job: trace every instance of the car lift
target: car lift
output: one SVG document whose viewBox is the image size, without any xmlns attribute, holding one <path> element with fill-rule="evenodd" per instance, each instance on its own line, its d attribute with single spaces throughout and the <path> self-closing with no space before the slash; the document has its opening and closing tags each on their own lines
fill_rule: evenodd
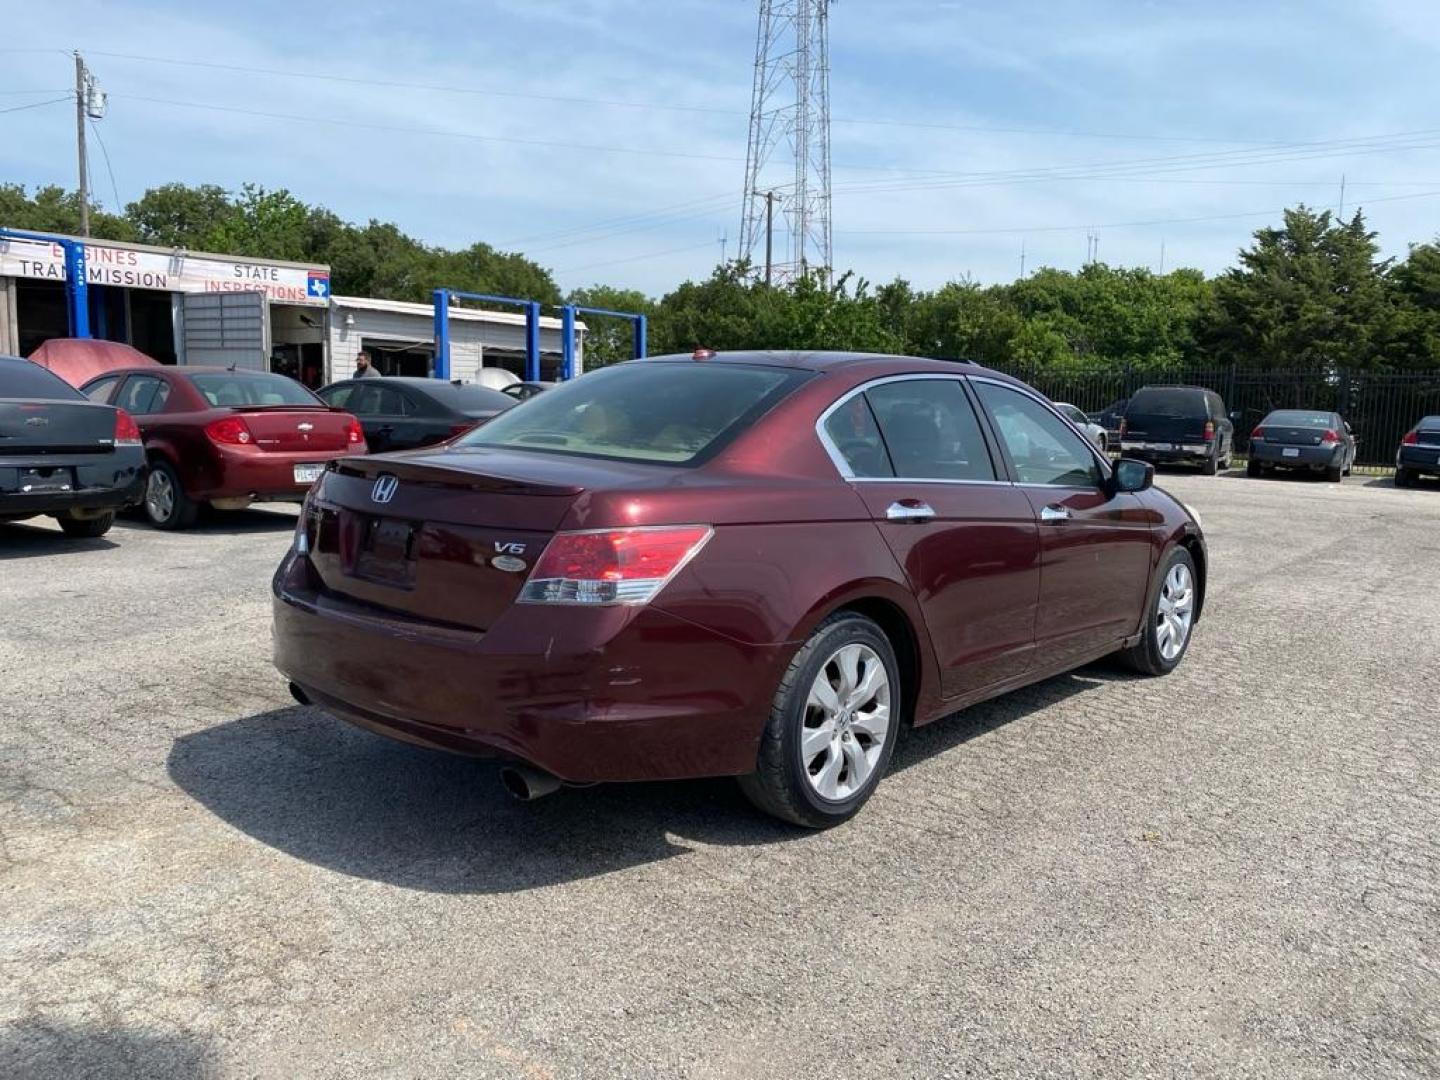
<svg viewBox="0 0 1440 1080">
<path fill-rule="evenodd" d="M 540 322 L 541 302 L 533 300 L 442 288 L 433 290 L 435 355 L 434 377 L 449 381 L 451 368 L 449 315 L 452 301 L 467 300 L 522 308 L 525 314 L 525 381 L 539 381 L 541 377 L 540 356 Z M 562 355 L 558 378 L 565 380 L 575 377 L 576 345 L 576 314 L 588 314 L 626 319 L 632 323 L 635 359 L 647 356 L 647 320 L 646 315 L 565 303 L 560 309 L 562 324 Z"/>
<path fill-rule="evenodd" d="M 91 338 L 86 268 L 83 242 L 76 240 L 23 230 L 0 228 L 0 242 L 11 239 L 33 240 L 56 245 L 63 250 L 66 270 L 65 292 L 70 338 Z"/>
</svg>

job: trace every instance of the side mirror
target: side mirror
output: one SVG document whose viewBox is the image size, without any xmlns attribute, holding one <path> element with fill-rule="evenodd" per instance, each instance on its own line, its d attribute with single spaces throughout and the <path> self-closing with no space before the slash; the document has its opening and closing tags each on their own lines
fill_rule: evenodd
<svg viewBox="0 0 1440 1080">
<path fill-rule="evenodd" d="M 1134 459 L 1121 458 L 1115 464 L 1112 471 L 1110 486 L 1112 494 L 1143 491 L 1153 486 L 1154 466 L 1147 462 Z"/>
</svg>

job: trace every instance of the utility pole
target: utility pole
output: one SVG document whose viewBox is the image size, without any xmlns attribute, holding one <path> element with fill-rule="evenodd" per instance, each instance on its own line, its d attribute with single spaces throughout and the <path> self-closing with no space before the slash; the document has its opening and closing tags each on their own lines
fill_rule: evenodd
<svg viewBox="0 0 1440 1080">
<path fill-rule="evenodd" d="M 76 124 L 78 157 L 80 216 L 81 234 L 85 237 L 90 237 L 88 169 L 85 124 L 87 105 L 87 73 L 83 59 L 79 51 L 74 51 L 75 69 Z"/>
<path fill-rule="evenodd" d="M 1025 275 L 1026 257 L 1025 240 L 1022 238 L 1020 250 L 1020 278 L 1023 279 Z"/>
<path fill-rule="evenodd" d="M 1165 270 L 1165 266 L 1166 248 L 1165 241 L 1162 239 L 1160 247 L 1159 275 L 1163 277 Z"/>
<path fill-rule="evenodd" d="M 773 210 L 777 192 L 772 191 L 754 191 L 753 194 L 758 198 L 764 198 L 766 204 L 765 213 L 765 264 L 764 279 L 767 286 L 772 285 L 773 265 Z"/>
<path fill-rule="evenodd" d="M 723 268 L 726 264 L 726 250 L 728 243 L 728 232 L 722 234 L 717 241 L 720 247 L 721 253 L 720 264 Z"/>
<path fill-rule="evenodd" d="M 1337 217 L 1343 224 L 1345 197 L 1346 179 L 1345 174 L 1342 173 L 1340 185 L 1339 202 Z"/>
</svg>

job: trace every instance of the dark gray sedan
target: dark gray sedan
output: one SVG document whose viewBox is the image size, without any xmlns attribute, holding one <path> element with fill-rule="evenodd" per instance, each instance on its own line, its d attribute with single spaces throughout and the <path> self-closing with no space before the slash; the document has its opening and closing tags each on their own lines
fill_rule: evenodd
<svg viewBox="0 0 1440 1080">
<path fill-rule="evenodd" d="M 1300 470 L 1324 474 L 1327 480 L 1337 482 L 1351 471 L 1356 456 L 1356 441 L 1348 424 L 1335 412 L 1299 410 L 1278 410 L 1272 412 L 1251 432 L 1247 474 L 1253 478 L 1273 469 Z"/>
</svg>

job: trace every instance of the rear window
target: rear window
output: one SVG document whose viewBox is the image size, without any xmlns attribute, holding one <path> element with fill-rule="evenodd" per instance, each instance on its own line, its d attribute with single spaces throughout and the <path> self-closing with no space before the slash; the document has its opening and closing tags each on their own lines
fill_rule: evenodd
<svg viewBox="0 0 1440 1080">
<path fill-rule="evenodd" d="M 1154 416 L 1189 417 L 1208 415 L 1205 392 L 1197 389 L 1161 387 L 1141 389 L 1132 397 L 1126 410 L 1127 414 Z"/>
<path fill-rule="evenodd" d="M 32 362 L 23 360 L 0 361 L 0 397 L 71 400 L 84 398 L 80 392 L 46 369 Z"/>
<path fill-rule="evenodd" d="M 624 460 L 682 465 L 697 463 L 716 453 L 809 375 L 801 371 L 722 364 L 637 361 L 597 371 L 540 394 L 521 407 L 507 411 L 458 441 L 459 446 L 500 446 Z"/>
<path fill-rule="evenodd" d="M 193 373 L 187 377 L 210 405 L 217 407 L 274 406 L 315 406 L 324 404 L 301 384 L 287 377 L 260 372 L 226 372 Z"/>
<path fill-rule="evenodd" d="M 1263 423 L 1278 426 L 1328 428 L 1332 425 L 1333 420 L 1330 414 L 1288 410 L 1281 410 L 1272 413 L 1266 418 Z"/>
</svg>

